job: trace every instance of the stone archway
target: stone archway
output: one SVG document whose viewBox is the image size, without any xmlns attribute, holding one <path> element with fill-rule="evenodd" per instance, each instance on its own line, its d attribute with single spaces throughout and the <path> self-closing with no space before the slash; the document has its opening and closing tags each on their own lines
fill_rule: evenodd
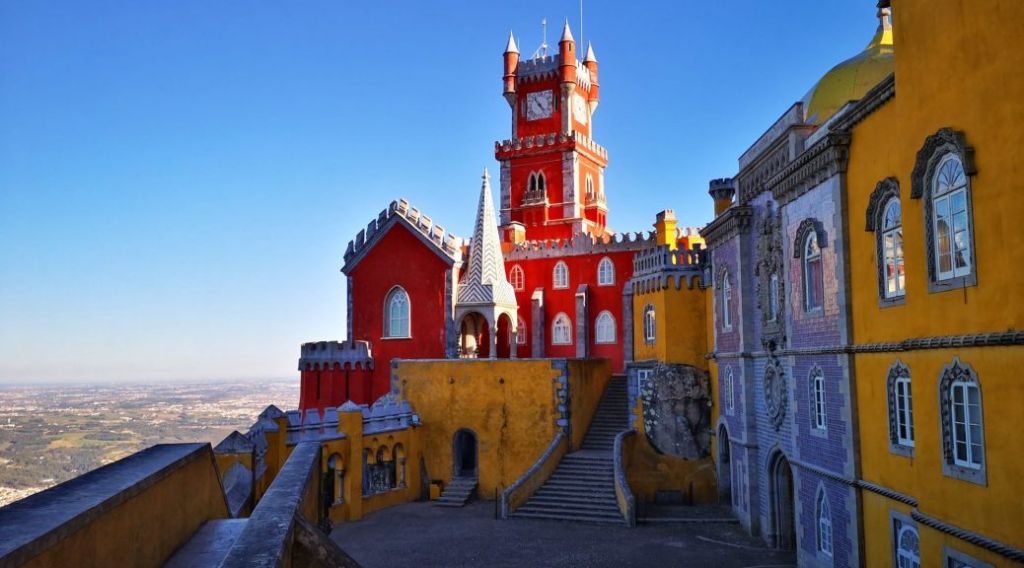
<svg viewBox="0 0 1024 568">
<path fill-rule="evenodd" d="M 471 477 L 476 478 L 478 475 L 478 439 L 476 434 L 471 430 L 463 428 L 459 430 L 454 434 L 453 441 L 453 477 Z"/>
<path fill-rule="evenodd" d="M 732 505 L 732 475 L 731 452 L 731 444 L 728 431 L 725 424 L 721 424 L 718 431 L 718 460 L 719 500 L 720 504 Z"/>
<path fill-rule="evenodd" d="M 501 313 L 498 317 L 496 328 L 497 337 L 496 346 L 497 346 L 496 353 L 497 358 L 507 359 L 512 357 L 513 351 L 515 347 L 515 339 L 512 321 L 510 315 L 506 313 Z"/>
<path fill-rule="evenodd" d="M 490 326 L 487 319 L 480 313 L 473 311 L 465 314 L 459 322 L 459 358 L 486 358 L 490 356 Z"/>
<path fill-rule="evenodd" d="M 792 470 L 788 460 L 782 452 L 778 450 L 769 462 L 770 504 L 771 510 L 770 525 L 771 531 L 769 541 L 774 547 L 787 550 L 794 550 L 796 546 L 795 515 L 795 501 L 794 482 Z"/>
</svg>

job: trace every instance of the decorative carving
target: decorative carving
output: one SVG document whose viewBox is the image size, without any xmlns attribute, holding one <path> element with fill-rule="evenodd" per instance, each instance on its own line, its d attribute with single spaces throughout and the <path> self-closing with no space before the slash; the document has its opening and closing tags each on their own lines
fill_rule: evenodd
<svg viewBox="0 0 1024 568">
<path fill-rule="evenodd" d="M 708 372 L 686 365 L 658 363 L 653 369 L 653 379 L 643 382 L 640 392 L 646 435 L 653 446 L 661 452 L 689 459 L 696 459 L 709 456 L 710 442 L 710 384 Z"/>
<path fill-rule="evenodd" d="M 887 392 L 889 433 L 890 441 L 890 446 L 899 446 L 898 425 L 897 417 L 898 409 L 896 394 L 896 380 L 902 378 L 910 378 L 909 368 L 904 365 L 901 361 L 897 360 L 890 369 L 887 378 L 886 388 Z"/>
<path fill-rule="evenodd" d="M 947 127 L 941 129 L 927 138 L 924 144 L 917 154 L 914 168 L 911 175 L 911 198 L 917 199 L 927 195 L 930 184 L 930 180 L 934 177 L 935 169 L 944 155 L 951 152 L 957 154 L 961 159 L 966 175 L 971 176 L 977 173 L 974 161 L 974 148 L 966 144 L 964 133 Z"/>
<path fill-rule="evenodd" d="M 944 369 L 939 383 L 940 410 L 943 446 L 943 457 L 946 464 L 954 464 L 951 405 L 951 386 L 958 382 L 978 384 L 977 377 L 969 365 L 962 364 L 958 358 L 954 358 L 953 362 Z"/>
<path fill-rule="evenodd" d="M 785 417 L 788 405 L 789 393 L 786 376 L 780 363 L 775 356 L 771 354 L 764 376 L 764 395 L 768 418 L 776 430 L 780 429 Z"/>
<path fill-rule="evenodd" d="M 815 218 L 806 218 L 801 221 L 796 231 L 793 249 L 793 258 L 801 258 L 804 252 L 803 248 L 808 235 L 813 231 L 816 235 L 819 248 L 826 248 L 828 245 L 827 235 L 821 222 Z"/>
<path fill-rule="evenodd" d="M 899 198 L 899 183 L 897 179 L 892 176 L 878 182 L 875 189 L 870 196 L 865 218 L 865 231 L 875 231 L 883 225 L 882 220 L 884 205 L 893 197 Z"/>
<path fill-rule="evenodd" d="M 757 298 L 761 316 L 763 341 L 769 342 L 776 346 L 782 345 L 784 338 L 783 329 L 785 298 L 783 270 L 783 250 L 781 213 L 769 202 L 758 228 L 756 254 L 755 275 L 757 279 Z"/>
</svg>

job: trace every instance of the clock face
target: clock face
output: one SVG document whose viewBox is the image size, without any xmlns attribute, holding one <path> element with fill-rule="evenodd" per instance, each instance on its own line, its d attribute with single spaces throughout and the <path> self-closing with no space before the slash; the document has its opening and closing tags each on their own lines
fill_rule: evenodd
<svg viewBox="0 0 1024 568">
<path fill-rule="evenodd" d="M 544 91 L 528 93 L 526 102 L 527 108 L 527 120 L 536 120 L 550 117 L 553 109 L 553 93 L 549 90 Z"/>
<path fill-rule="evenodd" d="M 589 111 L 587 103 L 581 95 L 577 93 L 574 95 L 573 104 L 573 114 L 577 121 L 584 124 L 588 122 Z"/>
</svg>

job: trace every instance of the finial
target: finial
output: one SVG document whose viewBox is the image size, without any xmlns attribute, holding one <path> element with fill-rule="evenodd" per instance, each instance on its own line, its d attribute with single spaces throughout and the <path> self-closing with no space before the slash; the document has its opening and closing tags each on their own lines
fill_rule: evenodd
<svg viewBox="0 0 1024 568">
<path fill-rule="evenodd" d="M 568 20 L 566 18 L 565 22 L 562 35 L 559 43 L 569 41 L 574 41 L 570 28 Z"/>
<path fill-rule="evenodd" d="M 542 26 L 542 42 L 540 46 L 535 51 L 532 56 L 533 59 L 542 58 L 547 56 L 548 49 L 548 45 L 546 39 L 547 20 L 544 17 L 541 22 Z"/>
<path fill-rule="evenodd" d="M 485 182 L 489 180 L 489 174 L 488 169 L 485 165 L 483 172 L 482 178 Z"/>
<path fill-rule="evenodd" d="M 514 53 L 518 54 L 519 52 L 518 47 L 514 38 L 512 31 L 510 29 L 510 33 L 507 45 L 504 53 Z"/>
<path fill-rule="evenodd" d="M 588 47 L 586 55 L 583 62 L 597 62 L 591 42 L 588 42 Z"/>
</svg>

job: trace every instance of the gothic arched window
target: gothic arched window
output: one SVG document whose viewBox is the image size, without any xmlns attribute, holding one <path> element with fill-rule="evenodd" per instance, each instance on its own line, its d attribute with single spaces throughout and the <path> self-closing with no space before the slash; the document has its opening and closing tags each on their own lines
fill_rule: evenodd
<svg viewBox="0 0 1024 568">
<path fill-rule="evenodd" d="M 822 257 L 816 231 L 809 231 L 803 243 L 804 306 L 806 311 L 810 311 L 821 308 L 823 304 L 823 280 Z"/>
<path fill-rule="evenodd" d="M 512 267 L 509 273 L 509 281 L 510 283 L 516 291 L 522 291 L 525 286 L 525 277 L 524 272 L 520 265 L 517 264 Z"/>
<path fill-rule="evenodd" d="M 971 222 L 968 201 L 968 186 L 967 177 L 960 159 L 956 154 L 950 153 L 943 157 L 932 182 L 932 192 L 931 196 L 934 250 L 936 280 L 940 281 L 969 275 L 972 271 Z"/>
<path fill-rule="evenodd" d="M 983 411 L 979 381 L 972 368 L 956 359 L 944 369 L 939 381 L 940 410 L 943 442 L 943 472 L 949 476 L 984 484 L 986 479 L 985 468 L 985 454 L 983 420 Z"/>
<path fill-rule="evenodd" d="M 552 345 L 568 345 L 572 343 L 572 325 L 568 316 L 564 313 L 558 313 L 554 319 L 552 325 Z"/>
<path fill-rule="evenodd" d="M 410 304 L 408 294 L 399 286 L 395 286 L 388 294 L 385 300 L 384 337 L 393 338 L 406 338 L 410 337 Z"/>
<path fill-rule="evenodd" d="M 816 501 L 817 519 L 817 550 L 828 556 L 832 556 L 833 550 L 833 540 L 832 523 L 828 498 L 823 487 L 819 487 L 818 493 Z"/>
<path fill-rule="evenodd" d="M 600 313 L 596 319 L 595 326 L 595 342 L 599 344 L 611 344 L 616 342 L 616 335 L 615 318 L 609 311 L 605 310 Z"/>
<path fill-rule="evenodd" d="M 565 289 L 569 287 L 569 270 L 567 264 L 563 261 L 559 261 L 555 266 L 553 270 L 553 289 Z"/>
<path fill-rule="evenodd" d="M 522 316 L 518 316 L 518 319 L 516 335 L 516 343 L 521 346 L 527 344 L 527 326 L 525 321 Z"/>
<path fill-rule="evenodd" d="M 615 281 L 615 273 L 613 261 L 608 257 L 603 257 L 599 263 L 598 268 L 598 286 L 607 286 L 614 285 Z"/>
<path fill-rule="evenodd" d="M 896 197 L 889 200 L 886 205 L 884 210 L 881 229 L 879 233 L 882 269 L 882 275 L 884 279 L 884 297 L 888 299 L 903 296 L 905 292 L 905 283 L 901 213 L 900 199 Z"/>
</svg>

